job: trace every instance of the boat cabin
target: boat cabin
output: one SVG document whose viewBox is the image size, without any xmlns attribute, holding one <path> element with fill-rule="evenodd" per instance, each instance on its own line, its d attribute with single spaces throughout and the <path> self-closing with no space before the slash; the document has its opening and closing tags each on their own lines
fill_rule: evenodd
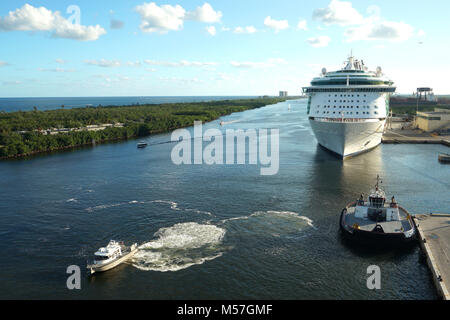
<svg viewBox="0 0 450 320">
<path fill-rule="evenodd" d="M 364 201 L 364 197 L 363 194 L 357 202 L 355 210 L 355 217 L 373 221 L 379 223 L 377 222 L 401 221 L 398 205 L 394 197 L 392 197 L 391 201 L 388 205 L 386 202 L 386 197 L 384 191 L 379 188 L 379 177 L 377 177 L 377 183 L 374 191 L 372 191 L 368 198 L 367 202 Z"/>
<path fill-rule="evenodd" d="M 379 222 L 400 221 L 400 216 L 399 209 L 394 197 L 392 199 L 390 203 L 388 204 L 385 203 L 385 198 L 373 197 L 370 196 L 368 202 L 364 202 L 358 201 L 355 210 L 355 217 L 360 218 L 367 220 L 371 220 L 375 222 Z"/>
<path fill-rule="evenodd" d="M 100 248 L 94 255 L 95 255 L 95 259 L 94 263 L 98 264 L 99 263 L 103 263 L 121 256 L 122 254 L 121 245 L 117 241 L 111 240 L 107 246 L 105 247 Z"/>
</svg>

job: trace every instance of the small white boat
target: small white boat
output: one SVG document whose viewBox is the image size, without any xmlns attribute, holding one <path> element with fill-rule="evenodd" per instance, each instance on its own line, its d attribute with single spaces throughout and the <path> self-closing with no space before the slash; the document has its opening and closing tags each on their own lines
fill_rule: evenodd
<svg viewBox="0 0 450 320">
<path fill-rule="evenodd" d="M 104 272 L 112 269 L 124 262 L 133 257 L 138 250 L 137 242 L 129 247 L 125 246 L 123 242 L 119 242 L 111 240 L 107 246 L 101 248 L 94 254 L 95 256 L 93 263 L 87 265 L 87 269 L 90 270 L 91 275 L 96 272 Z"/>
<path fill-rule="evenodd" d="M 140 142 L 137 144 L 137 148 L 143 149 L 141 148 L 145 148 L 149 145 L 145 142 Z"/>
</svg>

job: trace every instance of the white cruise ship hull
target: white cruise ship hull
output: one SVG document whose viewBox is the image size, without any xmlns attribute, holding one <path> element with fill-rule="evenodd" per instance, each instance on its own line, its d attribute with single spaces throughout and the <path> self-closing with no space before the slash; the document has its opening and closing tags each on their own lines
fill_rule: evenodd
<svg viewBox="0 0 450 320">
<path fill-rule="evenodd" d="M 367 120 L 363 122 L 343 122 L 325 121 L 320 119 L 310 119 L 310 124 L 319 144 L 344 158 L 351 157 L 377 147 L 381 142 L 382 137 L 386 120 L 374 119 Z"/>
</svg>

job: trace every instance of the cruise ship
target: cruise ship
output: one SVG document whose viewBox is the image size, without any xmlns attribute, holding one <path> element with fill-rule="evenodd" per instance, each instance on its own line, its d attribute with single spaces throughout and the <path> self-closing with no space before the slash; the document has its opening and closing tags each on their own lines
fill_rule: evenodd
<svg viewBox="0 0 450 320">
<path fill-rule="evenodd" d="M 395 92 L 396 88 L 391 80 L 384 76 L 381 67 L 377 67 L 376 71 L 369 71 L 362 60 L 357 60 L 351 54 L 341 70 L 329 72 L 324 68 L 320 76 L 313 79 L 309 87 L 304 87 L 303 91 L 308 97 L 307 111 L 311 127 L 320 145 L 340 156 L 344 159 L 371 150 L 380 144 L 389 110 L 389 103 L 390 95 Z"/>
</svg>

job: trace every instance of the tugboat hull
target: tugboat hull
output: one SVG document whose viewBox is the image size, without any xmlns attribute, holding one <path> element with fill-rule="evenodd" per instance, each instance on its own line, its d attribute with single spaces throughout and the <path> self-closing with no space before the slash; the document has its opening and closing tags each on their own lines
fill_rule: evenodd
<svg viewBox="0 0 450 320">
<path fill-rule="evenodd" d="M 412 235 L 406 236 L 404 232 L 388 233 L 377 231 L 368 231 L 355 228 L 345 223 L 345 216 L 347 207 L 341 212 L 340 221 L 340 226 L 341 234 L 348 240 L 357 243 L 370 246 L 381 247 L 398 247 L 416 244 L 417 242 L 416 232 L 414 228 Z M 414 225 L 412 221 L 409 222 Z"/>
</svg>

